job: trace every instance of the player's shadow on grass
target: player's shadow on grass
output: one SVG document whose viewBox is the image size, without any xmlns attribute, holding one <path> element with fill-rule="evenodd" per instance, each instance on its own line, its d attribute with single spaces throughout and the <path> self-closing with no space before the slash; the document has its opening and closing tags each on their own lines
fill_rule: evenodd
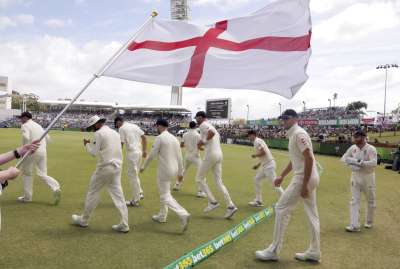
<svg viewBox="0 0 400 269">
<path fill-rule="evenodd" d="M 41 201 L 36 200 L 29 202 L 23 203 L 25 202 L 19 202 L 15 200 L 3 200 L 1 204 L 3 205 L 1 206 L 27 206 L 25 207 L 32 206 L 38 206 L 38 205 L 42 206 L 51 207 L 56 207 L 52 201 Z"/>
<path fill-rule="evenodd" d="M 151 220 L 150 221 L 142 222 L 141 223 L 134 226 L 134 230 L 137 230 L 141 232 L 139 233 L 160 234 L 166 235 L 181 236 L 185 234 L 186 233 L 182 233 L 181 228 L 181 223 L 177 221 L 170 221 L 166 223 L 157 223 Z M 190 230 L 190 223 L 189 225 L 189 230 Z"/>
<path fill-rule="evenodd" d="M 268 269 L 276 269 L 297 268 L 312 268 L 317 267 L 321 264 L 320 263 L 314 262 L 308 262 L 298 261 L 293 258 L 294 259 L 281 259 L 278 261 L 261 261 L 257 259 L 254 258 L 254 262 L 259 265 L 263 265 L 263 268 Z"/>
</svg>

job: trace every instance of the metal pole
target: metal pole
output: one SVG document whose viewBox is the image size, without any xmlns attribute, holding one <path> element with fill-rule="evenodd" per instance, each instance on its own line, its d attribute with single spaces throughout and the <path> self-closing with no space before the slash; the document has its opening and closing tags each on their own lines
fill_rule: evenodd
<svg viewBox="0 0 400 269">
<path fill-rule="evenodd" d="M 386 66 L 385 71 L 385 83 L 384 100 L 384 112 L 383 116 L 382 127 L 380 135 L 381 137 L 382 131 L 384 129 L 386 116 L 386 110 L 387 94 L 387 81 L 388 73 L 388 69 Z"/>
<path fill-rule="evenodd" d="M 92 77 L 86 84 L 75 96 L 70 102 L 69 104 L 65 106 L 63 110 L 56 116 L 45 130 L 41 137 L 40 136 L 39 141 L 46 137 L 50 130 L 65 112 L 65 111 L 69 109 L 73 104 L 97 78 L 100 78 L 103 74 L 115 61 L 126 49 L 130 44 L 144 29 L 147 24 L 154 18 L 159 14 L 154 11 L 151 15 L 146 21 L 139 29 L 117 52 L 100 68 L 98 72 L 93 75 Z M 19 161 L 16 165 L 17 169 L 19 167 L 29 154 L 31 152 L 27 152 Z"/>
</svg>

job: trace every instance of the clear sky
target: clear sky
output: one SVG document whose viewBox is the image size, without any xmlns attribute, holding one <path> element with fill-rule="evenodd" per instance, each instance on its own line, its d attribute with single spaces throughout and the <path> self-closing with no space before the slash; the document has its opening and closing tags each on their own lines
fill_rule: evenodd
<svg viewBox="0 0 400 269">
<path fill-rule="evenodd" d="M 9 77 L 11 88 L 23 92 L 32 92 L 38 94 L 43 100 L 72 97 L 88 79 L 107 59 L 146 19 L 153 10 L 157 10 L 162 18 L 169 18 L 169 0 L 0 0 L 0 75 Z M 246 104 L 250 104 L 250 118 L 265 118 L 279 115 L 279 102 L 286 108 L 290 107 L 301 110 L 305 101 L 307 107 L 321 107 L 329 105 L 328 99 L 338 92 L 337 105 L 345 105 L 352 101 L 361 100 L 367 102 L 371 110 L 383 111 L 384 70 L 375 70 L 376 65 L 391 63 L 400 64 L 400 0 L 310 0 L 313 19 L 313 54 L 309 67 L 310 79 L 298 94 L 290 100 L 266 92 L 250 91 L 233 91 L 213 89 L 184 89 L 184 105 L 195 110 L 199 107 L 204 108 L 205 100 L 223 97 L 231 97 L 233 101 L 233 114 L 234 118 L 245 117 L 247 109 Z M 82 98 L 86 100 L 113 101 L 121 103 L 163 105 L 170 103 L 170 88 L 107 78 L 102 78 L 91 86 Z M 226 18 L 244 15 L 263 7 L 265 0 L 189 0 L 191 21 L 201 24 L 206 24 Z M 394 110 L 400 103 L 400 68 L 389 71 L 388 98 L 388 110 Z"/>
</svg>

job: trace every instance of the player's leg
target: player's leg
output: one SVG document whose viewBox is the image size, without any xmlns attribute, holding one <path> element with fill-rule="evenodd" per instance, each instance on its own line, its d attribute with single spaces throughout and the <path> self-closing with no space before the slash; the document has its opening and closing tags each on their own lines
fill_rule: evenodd
<svg viewBox="0 0 400 269">
<path fill-rule="evenodd" d="M 110 167 L 112 170 L 110 174 L 110 178 L 107 185 L 107 189 L 112 200 L 119 212 L 121 217 L 120 223 L 112 226 L 112 229 L 118 232 L 129 232 L 128 215 L 128 210 L 125 202 L 125 198 L 123 192 L 121 184 L 121 168 L 113 166 Z"/>
<path fill-rule="evenodd" d="M 207 197 L 206 193 L 202 190 L 201 186 L 200 186 L 197 181 L 196 183 L 197 187 L 197 192 L 196 196 L 199 198 L 205 198 Z M 200 166 L 202 161 L 200 157 L 194 157 L 196 158 L 192 159 L 192 164 L 197 168 L 195 169 L 199 169 Z"/>
<path fill-rule="evenodd" d="M 257 172 L 256 176 L 254 178 L 254 182 L 255 198 L 254 200 L 249 202 L 249 205 L 253 207 L 261 207 L 263 206 L 262 197 L 262 182 L 265 178 L 265 174 L 263 169 L 260 168 Z"/>
<path fill-rule="evenodd" d="M 211 160 L 207 159 L 203 161 L 202 161 L 197 171 L 196 177 L 196 181 L 199 186 L 200 186 L 202 191 L 207 194 L 208 201 L 208 205 L 204 210 L 205 213 L 209 212 L 218 207 L 219 205 L 206 182 L 206 176 L 208 171 L 212 168 L 214 164 Z"/>
<path fill-rule="evenodd" d="M 170 180 L 160 180 L 162 179 L 158 180 L 158 184 L 160 193 L 160 197 L 161 209 L 159 215 L 161 220 L 162 219 L 167 219 L 167 216 L 168 208 L 175 212 L 178 215 L 182 222 L 182 229 L 185 231 L 187 227 L 188 221 L 190 214 L 175 200 L 171 194 L 170 187 Z"/>
<path fill-rule="evenodd" d="M 53 178 L 47 175 L 47 158 L 46 154 L 40 154 L 35 157 L 35 161 L 37 170 L 37 174 L 41 180 L 47 184 L 53 192 L 54 200 L 54 204 L 56 205 L 60 202 L 61 196 L 61 191 L 59 182 Z"/>
<path fill-rule="evenodd" d="M 316 189 L 314 189 L 309 191 L 309 198 L 303 199 L 304 209 L 308 220 L 310 231 L 310 236 L 311 236 L 309 249 L 302 253 L 296 253 L 295 257 L 299 260 L 306 261 L 311 261 L 316 262 L 320 261 L 321 254 L 320 247 L 320 224 L 316 198 Z"/>
<path fill-rule="evenodd" d="M 141 188 L 140 184 L 140 180 L 138 175 L 139 169 L 140 155 L 136 153 L 128 153 L 127 156 L 127 162 L 128 170 L 127 172 L 129 181 L 131 186 L 132 194 L 132 198 L 130 201 L 126 201 L 126 204 L 130 206 L 139 206 Z"/>
<path fill-rule="evenodd" d="M 228 219 L 232 217 L 236 212 L 237 208 L 234 204 L 226 187 L 223 183 L 222 176 L 222 160 L 218 160 L 213 167 L 214 179 L 219 190 L 223 195 L 226 203 L 227 209 L 225 214 L 224 217 Z"/>
<path fill-rule="evenodd" d="M 34 159 L 34 155 L 30 156 L 28 156 L 22 164 L 21 168 L 23 180 L 23 186 L 24 192 L 23 196 L 18 197 L 18 201 L 21 202 L 29 202 L 32 200 L 33 192 L 33 177 Z"/>
<path fill-rule="evenodd" d="M 256 257 L 261 260 L 277 260 L 280 258 L 278 256 L 281 250 L 283 244 L 283 240 L 286 229 L 290 220 L 291 213 L 300 199 L 300 195 L 301 191 L 302 183 L 292 180 L 292 181 L 278 201 L 275 207 L 275 220 L 273 236 L 273 240 L 269 247 L 263 250 L 256 252 Z"/>
<path fill-rule="evenodd" d="M 94 209 L 96 208 L 100 201 L 100 190 L 106 185 L 107 181 L 110 177 L 111 176 L 108 167 L 103 167 L 105 168 L 96 169 L 96 170 L 92 176 L 92 177 L 89 184 L 89 189 L 86 195 L 85 206 L 82 216 L 82 224 L 87 226 L 89 222 L 90 216 L 91 216 Z"/>
<path fill-rule="evenodd" d="M 184 164 L 183 179 L 180 183 L 178 180 L 179 179 L 177 179 L 175 184 L 173 188 L 173 190 L 178 191 L 181 189 L 184 180 L 188 170 L 192 164 L 192 162 L 190 158 L 186 156 L 184 160 Z"/>
<path fill-rule="evenodd" d="M 159 175 L 157 175 L 157 184 L 160 197 L 160 210 L 158 214 L 157 215 L 153 215 L 152 219 L 157 222 L 161 223 L 165 223 L 167 221 L 168 213 L 168 204 L 167 206 L 168 193 L 170 193 L 170 185 L 164 182 L 168 182 L 168 178 L 163 178 Z"/>
<path fill-rule="evenodd" d="M 366 214 L 366 221 L 364 225 L 365 228 L 372 228 L 374 223 L 374 218 L 376 207 L 376 191 L 375 174 L 370 174 L 372 175 L 367 175 L 365 179 L 366 184 L 364 188 L 365 188 L 364 192 L 365 191 L 367 203 Z"/>
<path fill-rule="evenodd" d="M 361 187 L 359 183 L 359 176 L 354 173 L 353 173 L 351 177 L 351 193 L 352 197 L 350 203 L 350 225 L 345 228 L 349 232 L 356 232 L 360 231 L 359 216 L 361 192 Z"/>
</svg>

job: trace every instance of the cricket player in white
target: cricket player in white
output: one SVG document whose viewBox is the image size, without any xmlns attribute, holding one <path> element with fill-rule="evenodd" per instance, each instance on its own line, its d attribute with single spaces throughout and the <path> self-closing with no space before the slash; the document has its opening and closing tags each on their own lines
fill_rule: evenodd
<svg viewBox="0 0 400 269">
<path fill-rule="evenodd" d="M 346 231 L 351 232 L 360 232 L 359 214 L 360 208 L 361 193 L 365 194 L 367 203 L 366 214 L 366 220 L 364 227 L 368 229 L 373 227 L 376 204 L 376 199 L 375 168 L 377 165 L 377 152 L 375 147 L 366 142 L 366 134 L 361 130 L 355 132 L 354 139 L 355 144 L 349 148 L 343 156 L 341 160 L 352 168 L 351 181 L 351 191 L 352 197 L 350 203 L 350 225 L 346 227 Z"/>
<path fill-rule="evenodd" d="M 102 188 L 106 187 L 111 197 L 121 216 L 121 221 L 118 225 L 113 225 L 112 229 L 118 232 L 126 233 L 129 232 L 128 217 L 128 210 L 126 205 L 121 183 L 122 155 L 121 141 L 118 133 L 105 125 L 105 119 L 98 116 L 92 116 L 87 123 L 87 130 L 95 130 L 94 141 L 84 139 L 84 146 L 89 154 L 97 158 L 97 167 L 91 178 L 89 185 L 89 189 L 86 198 L 84 211 L 82 215 L 72 215 L 72 223 L 81 227 L 88 227 L 89 218 L 100 201 L 100 192 Z"/>
<path fill-rule="evenodd" d="M 24 185 L 24 196 L 18 197 L 18 201 L 23 202 L 28 202 L 32 201 L 33 191 L 33 169 L 36 168 L 38 177 L 48 185 L 53 192 L 54 202 L 55 205 L 59 204 L 61 197 L 61 191 L 59 182 L 53 178 L 47 175 L 47 144 L 50 140 L 48 134 L 40 143 L 39 147 L 34 154 L 27 157 L 22 164 L 21 168 Z M 23 145 L 31 144 L 34 141 L 39 139 L 43 135 L 44 131 L 40 125 L 32 120 L 32 114 L 28 112 L 23 112 L 20 117 L 21 122 L 22 140 Z"/>
<path fill-rule="evenodd" d="M 200 130 L 201 139 L 198 144 L 199 149 L 202 149 L 205 145 L 205 151 L 204 158 L 197 172 L 196 180 L 206 194 L 208 199 L 208 205 L 204 210 L 205 214 L 219 207 L 219 205 L 208 186 L 206 182 L 206 176 L 208 171 L 212 170 L 214 174 L 214 179 L 217 186 L 224 196 L 227 208 L 224 218 L 229 219 L 237 212 L 237 208 L 231 199 L 230 195 L 222 180 L 222 165 L 223 155 L 220 143 L 220 136 L 218 132 L 207 120 L 206 114 L 203 110 L 196 114 L 196 120 Z"/>
<path fill-rule="evenodd" d="M 269 180 L 272 186 L 279 195 L 279 196 L 283 194 L 284 190 L 281 186 L 277 187 L 273 184 L 276 177 L 276 164 L 274 159 L 267 145 L 264 140 L 258 137 L 255 130 L 251 130 L 248 132 L 248 136 L 251 142 L 253 142 L 255 153 L 250 157 L 259 159 L 259 163 L 252 168 L 258 171 L 254 179 L 255 193 L 255 199 L 249 203 L 250 206 L 255 207 L 263 207 L 262 196 L 262 184 L 265 179 Z"/>
<path fill-rule="evenodd" d="M 144 198 L 139 176 L 140 165 L 142 158 L 147 158 L 147 140 L 144 132 L 138 125 L 126 122 L 124 120 L 122 117 L 116 117 L 114 121 L 115 126 L 119 131 L 121 139 L 122 145 L 126 145 L 126 160 L 128 168 L 128 176 L 132 189 L 132 200 L 126 201 L 126 205 L 135 207 L 139 206 L 139 201 Z"/>
<path fill-rule="evenodd" d="M 289 139 L 289 152 L 290 162 L 279 177 L 275 178 L 275 186 L 280 186 L 287 175 L 293 170 L 293 179 L 280 198 L 275 207 L 275 224 L 272 244 L 267 248 L 256 252 L 256 257 L 261 260 L 270 261 L 277 261 L 279 253 L 282 247 L 284 234 L 290 219 L 291 213 L 302 198 L 311 233 L 311 240 L 309 248 L 303 253 L 296 253 L 295 258 L 302 261 L 319 262 L 321 257 L 320 246 L 320 225 L 316 201 L 316 189 L 319 183 L 319 177 L 313 151 L 311 140 L 306 131 L 297 125 L 298 116 L 294 110 L 289 109 L 282 114 L 281 118 L 284 127 L 287 131 L 287 135 Z"/>
<path fill-rule="evenodd" d="M 145 172 L 144 171 L 153 159 L 158 158 L 157 181 L 160 197 L 160 212 L 152 217 L 153 220 L 160 223 L 165 223 L 167 220 L 168 212 L 168 208 L 174 211 L 179 217 L 181 219 L 183 232 L 187 230 L 190 214 L 175 200 L 171 194 L 171 181 L 179 176 L 180 180 L 183 176 L 183 164 L 182 155 L 179 142 L 177 138 L 168 132 L 168 122 L 162 118 L 156 121 L 156 127 L 159 134 L 155 140 L 151 151 L 148 157 L 145 161 L 141 169 L 141 172 Z"/>
<path fill-rule="evenodd" d="M 201 163 L 200 152 L 198 148 L 198 144 L 201 139 L 200 135 L 198 131 L 196 122 L 193 121 L 189 123 L 189 130 L 183 135 L 181 144 L 181 148 L 186 148 L 186 151 L 184 163 L 184 174 L 183 172 L 184 179 L 187 172 L 191 165 L 194 165 L 198 169 Z M 206 194 L 201 190 L 201 186 L 197 183 L 198 191 L 196 196 L 200 198 L 206 197 Z M 182 186 L 183 182 L 178 180 L 174 186 L 174 190 L 179 191 Z"/>
</svg>

